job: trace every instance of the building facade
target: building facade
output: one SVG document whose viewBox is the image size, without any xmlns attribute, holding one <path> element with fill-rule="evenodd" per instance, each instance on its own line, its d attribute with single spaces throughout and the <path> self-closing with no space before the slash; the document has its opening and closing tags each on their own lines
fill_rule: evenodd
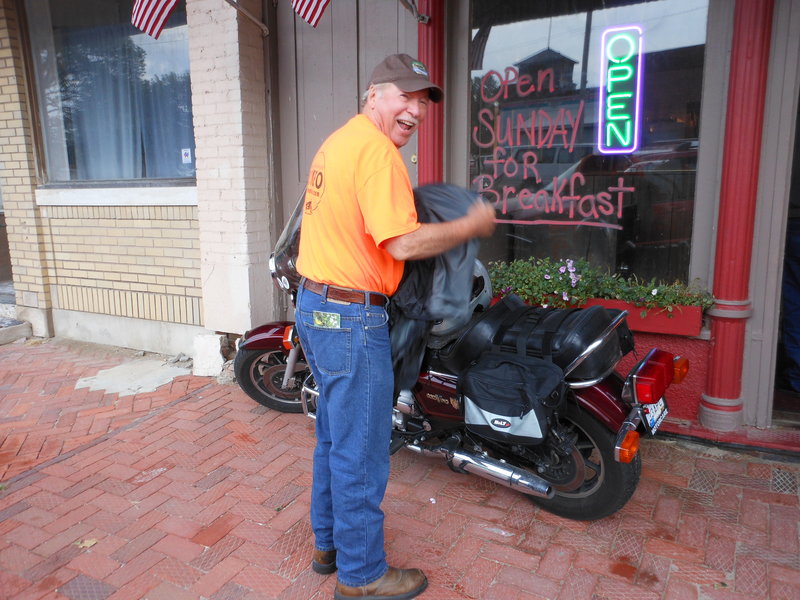
<svg viewBox="0 0 800 600">
<path fill-rule="evenodd" d="M 415 182 L 447 181 L 470 187 L 495 204 L 500 222 L 495 236 L 481 246 L 483 260 L 547 256 L 585 260 L 647 281 L 695 281 L 713 292 L 717 301 L 698 336 L 640 335 L 640 345 L 656 344 L 692 357 L 692 380 L 681 391 L 672 415 L 720 431 L 773 424 L 776 375 L 783 365 L 781 289 L 800 84 L 800 0 L 574 0 L 557 2 L 408 0 L 333 0 L 315 29 L 295 16 L 288 1 L 182 0 L 157 40 L 130 26 L 131 0 L 1 0 L 0 5 L 0 136 L 0 181 L 18 318 L 31 322 L 35 336 L 63 336 L 160 352 L 193 354 L 265 321 L 285 316 L 290 307 L 269 281 L 266 260 L 284 221 L 301 194 L 311 158 L 325 136 L 357 112 L 372 66 L 388 53 L 407 52 L 423 59 L 447 95 L 422 127 L 416 144 L 402 150 Z"/>
</svg>

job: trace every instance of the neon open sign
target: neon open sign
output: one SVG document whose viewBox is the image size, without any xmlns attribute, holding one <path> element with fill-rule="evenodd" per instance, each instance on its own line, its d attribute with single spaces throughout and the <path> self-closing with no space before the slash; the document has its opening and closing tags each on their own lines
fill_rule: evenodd
<svg viewBox="0 0 800 600">
<path fill-rule="evenodd" d="M 637 149 L 639 142 L 642 66 L 642 31 L 640 27 L 631 25 L 606 29 L 602 34 L 601 73 L 598 127 L 598 152 L 605 154 L 619 154 L 632 152 Z"/>
</svg>

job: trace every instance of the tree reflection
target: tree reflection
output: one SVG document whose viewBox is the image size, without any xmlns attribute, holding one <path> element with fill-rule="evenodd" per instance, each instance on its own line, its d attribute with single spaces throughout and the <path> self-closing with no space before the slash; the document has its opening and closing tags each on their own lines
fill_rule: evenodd
<svg viewBox="0 0 800 600">
<path fill-rule="evenodd" d="M 191 176 L 194 171 L 193 164 L 183 164 L 180 150 L 187 148 L 193 151 L 192 115 L 188 72 L 148 77 L 146 71 L 148 52 L 133 41 L 130 25 L 122 24 L 91 28 L 65 28 L 54 32 L 55 55 L 58 75 L 58 87 L 50 86 L 46 96 L 48 116 L 61 115 L 70 179 L 123 179 Z"/>
</svg>

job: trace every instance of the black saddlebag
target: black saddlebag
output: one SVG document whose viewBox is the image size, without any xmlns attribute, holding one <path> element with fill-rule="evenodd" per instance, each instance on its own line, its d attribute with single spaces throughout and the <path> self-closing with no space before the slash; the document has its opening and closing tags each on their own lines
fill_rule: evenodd
<svg viewBox="0 0 800 600">
<path fill-rule="evenodd" d="M 541 443 L 547 435 L 552 413 L 562 403 L 565 387 L 562 370 L 550 361 L 517 353 L 504 352 L 496 348 L 483 354 L 460 375 L 459 382 L 465 413 L 465 423 L 467 430 L 484 438 L 503 443 L 534 445 Z"/>
<path fill-rule="evenodd" d="M 618 311 L 609 311 L 599 305 L 582 309 L 556 309 L 527 306 L 518 296 L 508 295 L 484 313 L 476 315 L 454 342 L 435 352 L 431 359 L 431 367 L 448 371 L 455 374 L 462 372 L 466 367 L 494 345 L 500 346 L 500 350 L 514 352 L 522 335 L 525 339 L 527 356 L 549 359 L 563 370 L 607 328 Z M 626 323 L 622 323 L 613 334 L 575 370 L 566 377 L 569 381 L 593 379 L 607 374 L 622 356 L 633 350 L 633 338 Z"/>
</svg>

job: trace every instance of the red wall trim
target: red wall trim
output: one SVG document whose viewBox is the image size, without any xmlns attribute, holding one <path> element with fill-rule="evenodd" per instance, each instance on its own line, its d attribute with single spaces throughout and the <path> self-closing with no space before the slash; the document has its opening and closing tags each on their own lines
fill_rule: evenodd
<svg viewBox="0 0 800 600">
<path fill-rule="evenodd" d="M 750 308 L 748 293 L 764 109 L 774 0 L 736 0 L 730 70 L 717 242 L 715 260 L 714 294 L 724 309 L 738 303 L 745 310 Z M 740 399 L 746 319 L 726 318 L 711 311 L 711 347 L 705 396 L 723 399 Z M 716 411 L 730 413 L 730 407 L 719 406 Z M 707 402 L 704 408 L 714 410 Z M 713 415 L 706 422 L 713 422 Z M 740 400 L 738 409 L 743 408 Z"/>
<path fill-rule="evenodd" d="M 429 16 L 428 23 L 418 23 L 418 58 L 427 66 L 431 80 L 445 90 L 445 97 L 443 102 L 431 105 L 427 117 L 420 126 L 418 137 L 418 185 L 441 182 L 443 178 L 444 116 L 444 105 L 447 101 L 447 91 L 444 86 L 445 76 L 445 53 L 444 49 L 445 27 L 445 0 L 419 0 L 418 7 L 420 14 Z"/>
</svg>

